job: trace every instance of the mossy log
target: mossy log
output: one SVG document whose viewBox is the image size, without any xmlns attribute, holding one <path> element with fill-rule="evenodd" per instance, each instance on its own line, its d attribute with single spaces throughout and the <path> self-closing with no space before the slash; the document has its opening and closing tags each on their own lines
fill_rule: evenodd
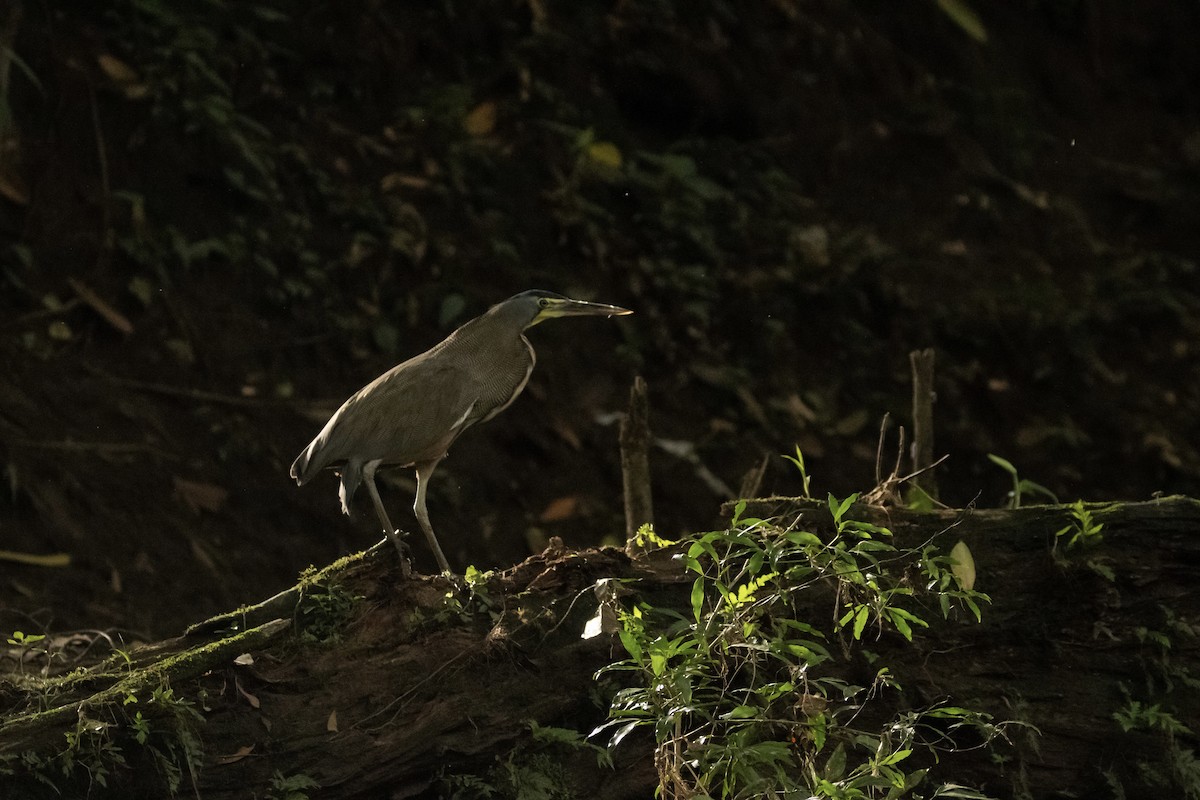
<svg viewBox="0 0 1200 800">
<path fill-rule="evenodd" d="M 632 562 L 618 550 L 567 551 L 557 546 L 491 578 L 464 607 L 450 582 L 436 577 L 403 581 L 390 547 L 344 559 L 269 602 L 195 627 L 184 637 L 133 649 L 94 667 L 53 679 L 10 678 L 0 688 L 5 717 L 0 723 L 0 796 L 160 797 L 171 776 L 164 759 L 181 763 L 178 794 L 209 799 L 264 797 L 291 777 L 305 776 L 320 787 L 306 790 L 313 799 L 445 797 L 448 775 L 486 775 L 529 744 L 531 723 L 589 730 L 605 713 L 592 675 L 621 654 L 620 644 L 607 633 L 586 640 L 579 635 L 598 606 L 592 588 L 599 578 L 633 578 L 632 589 L 655 603 L 687 605 L 687 580 L 661 551 Z M 1154 782 L 1186 767 L 1186 751 L 1197 749 L 1192 731 L 1156 729 L 1124 732 L 1114 714 L 1152 706 L 1191 727 L 1200 716 L 1200 649 L 1194 632 L 1200 624 L 1200 502 L 1182 497 L 1089 506 L 1104 541 L 1067 551 L 1054 534 L 1073 520 L 1069 507 L 917 512 L 859 506 L 853 515 L 892 528 L 900 545 L 967 543 L 975 559 L 979 589 L 992 596 L 982 621 L 935 623 L 912 644 L 887 634 L 869 644 L 895 671 L 913 706 L 944 699 L 1030 725 L 997 751 L 959 754 L 942 763 L 943 777 L 977 785 L 996 797 L 1110 797 L 1108 786 L 1118 780 L 1130 795 L 1175 796 Z M 598 768 L 591 753 L 558 759 L 562 778 L 580 799 L 651 797 L 655 778 L 651 748 L 631 737 L 617 754 L 617 769 Z M 812 501 L 776 498 L 750 501 L 742 513 L 820 531 L 830 525 L 828 511 Z M 179 700 L 193 705 L 186 716 L 168 707 Z M 137 739 L 139 710 L 148 734 Z M 828 597 L 813 612 L 829 615 Z"/>
</svg>

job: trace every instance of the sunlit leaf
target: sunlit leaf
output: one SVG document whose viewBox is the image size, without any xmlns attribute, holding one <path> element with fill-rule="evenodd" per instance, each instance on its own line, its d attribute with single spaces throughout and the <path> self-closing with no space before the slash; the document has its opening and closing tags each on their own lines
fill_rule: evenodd
<svg viewBox="0 0 1200 800">
<path fill-rule="evenodd" d="M 854 624 L 853 635 L 856 640 L 860 640 L 867 623 L 869 614 L 869 609 L 866 605 L 862 605 L 857 608 L 854 620 Z"/>
<path fill-rule="evenodd" d="M 605 141 L 597 141 L 588 145 L 584 151 L 589 162 L 604 169 L 616 171 L 621 168 L 623 161 L 622 154 L 615 144 Z"/>
<path fill-rule="evenodd" d="M 752 718 L 758 716 L 759 712 L 759 708 L 748 705 L 739 705 L 727 713 L 720 716 L 722 719 L 735 720 Z"/>
<path fill-rule="evenodd" d="M 895 752 L 886 757 L 877 764 L 880 766 L 884 766 L 898 763 L 908 757 L 912 753 L 912 749 L 903 749 Z"/>
<path fill-rule="evenodd" d="M 0 550 L 0 561 L 6 561 L 34 566 L 55 568 L 68 567 L 71 562 L 71 556 L 66 553 L 37 554 L 5 550 Z"/>
<path fill-rule="evenodd" d="M 975 585 L 976 577 L 976 569 L 972 554 L 965 542 L 960 540 L 951 550 L 950 556 L 953 560 L 951 570 L 961 589 L 965 591 L 971 591 Z"/>
<path fill-rule="evenodd" d="M 656 676 L 661 676 L 665 670 L 667 661 L 666 655 L 659 653 L 651 653 L 650 658 L 650 664 L 652 673 Z"/>
<path fill-rule="evenodd" d="M 988 39 L 988 34 L 980 19 L 973 9 L 963 0 L 937 0 L 938 7 L 956 24 L 972 38 L 981 43 L 986 43 Z"/>
</svg>

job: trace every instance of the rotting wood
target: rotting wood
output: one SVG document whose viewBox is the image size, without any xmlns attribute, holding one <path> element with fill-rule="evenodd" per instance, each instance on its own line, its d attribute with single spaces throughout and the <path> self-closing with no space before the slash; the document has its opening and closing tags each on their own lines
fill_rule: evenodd
<svg viewBox="0 0 1200 800">
<path fill-rule="evenodd" d="M 621 424 L 619 436 L 625 505 L 627 550 L 632 554 L 637 549 L 636 533 L 643 524 L 653 523 L 652 493 L 650 477 L 649 452 L 651 440 L 646 382 L 641 376 L 636 376 L 631 390 L 628 410 Z"/>
<path fill-rule="evenodd" d="M 597 607 L 591 589 L 599 578 L 627 579 L 629 588 L 654 605 L 687 611 L 688 584 L 612 549 L 581 551 L 551 550 L 495 576 L 485 590 L 500 618 L 447 612 L 445 583 L 437 579 L 399 580 L 393 558 L 350 558 L 319 576 L 361 599 L 333 642 L 305 642 L 290 618 L 270 623 L 261 642 L 213 632 L 131 650 L 129 662 L 101 675 L 81 676 L 70 692 L 41 698 L 45 712 L 13 713 L 0 727 L 0 754 L 14 754 L 62 739 L 85 718 L 120 727 L 104 703 L 120 708 L 116 694 L 168 683 L 179 697 L 206 697 L 206 721 L 199 729 L 209 761 L 198 776 L 199 794 L 207 800 L 247 797 L 248 787 L 266 787 L 273 773 L 310 776 L 321 784 L 319 798 L 424 797 L 443 772 L 485 771 L 528 737 L 527 720 L 588 730 L 601 713 L 591 701 L 594 670 L 620 656 L 619 645 L 605 634 L 586 641 L 578 635 Z M 1055 533 L 1073 519 L 1067 506 L 1032 506 L 1014 510 L 943 510 L 923 513 L 856 505 L 851 516 L 889 526 L 902 547 L 967 541 L 978 569 L 977 588 L 992 595 L 981 625 L 957 618 L 943 624 L 934 609 L 923 610 L 933 627 L 910 644 L 888 635 L 868 644 L 891 669 L 913 706 L 946 700 L 1037 726 L 1041 735 L 1019 731 L 1001 766 L 985 751 L 948 755 L 938 769 L 958 782 L 980 785 L 996 797 L 1100 796 L 1106 769 L 1120 775 L 1130 796 L 1138 796 L 1139 762 L 1167 770 L 1161 735 L 1121 733 L 1112 716 L 1132 698 L 1149 701 L 1147 685 L 1162 686 L 1162 652 L 1145 633 L 1158 630 L 1171 637 L 1169 668 L 1200 675 L 1200 645 L 1183 631 L 1200 623 L 1200 594 L 1195 589 L 1195 568 L 1200 562 L 1200 503 L 1186 497 L 1143 502 L 1089 505 L 1105 541 L 1085 554 L 1053 552 Z M 621 770 L 581 772 L 581 796 L 606 800 L 650 796 L 655 778 L 646 749 L 631 738 L 618 754 Z M 824 504 L 792 498 L 750 500 L 742 514 L 827 531 L 830 516 Z M 1195 693 L 1179 681 L 1165 704 L 1185 723 L 1200 716 Z M 110 794 L 93 790 L 92 798 L 124 797 L 136 774 L 110 774 Z M 813 613 L 830 613 L 828 593 L 815 593 Z M 1100 558 L 1115 578 L 1108 581 L 1087 564 Z M 12 689 L 4 690 L 5 708 L 13 708 Z M 335 710 L 339 730 L 326 729 Z M 250 746 L 252 756 L 229 759 Z M 234 663 L 245 652 L 253 663 Z"/>
<path fill-rule="evenodd" d="M 936 397 L 934 387 L 934 374 L 935 354 L 932 347 L 911 352 L 910 357 L 913 385 L 912 401 L 913 409 L 913 437 L 912 450 L 913 472 L 919 474 L 913 477 L 912 482 L 934 500 L 938 500 L 938 489 L 935 471 L 930 468 L 934 463 L 933 407 Z"/>
</svg>

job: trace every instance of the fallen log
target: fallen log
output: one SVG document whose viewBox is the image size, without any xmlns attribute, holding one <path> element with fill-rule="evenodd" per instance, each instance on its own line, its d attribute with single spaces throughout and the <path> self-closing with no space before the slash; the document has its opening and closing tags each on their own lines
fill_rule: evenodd
<svg viewBox="0 0 1200 800">
<path fill-rule="evenodd" d="M 551 725 L 586 732 L 604 720 L 607 702 L 593 677 L 597 670 L 625 655 L 612 632 L 580 638 L 598 603 L 593 588 L 600 579 L 619 578 L 636 597 L 688 614 L 689 580 L 663 550 L 632 561 L 617 549 L 567 551 L 557 545 L 500 574 L 470 577 L 465 591 L 438 577 L 402 581 L 393 552 L 377 548 L 303 577 L 290 593 L 193 627 L 189 635 L 114 653 L 101 663 L 57 676 L 11 675 L 0 684 L 0 772 L 4 797 L 160 797 L 169 793 L 215 800 L 238 797 L 389 798 L 482 796 L 501 782 L 556 780 L 568 796 L 606 799 L 650 797 L 657 781 L 651 743 L 632 735 L 616 751 L 618 769 L 600 767 L 591 749 L 576 742 L 554 749 Z M 1147 502 L 923 512 L 856 506 L 855 518 L 890 527 L 901 544 L 965 542 L 973 555 L 978 588 L 992 597 L 979 624 L 962 619 L 935 624 L 911 643 L 893 634 L 872 639 L 868 646 L 891 665 L 905 691 L 897 701 L 916 706 L 945 699 L 1023 724 L 998 749 L 955 754 L 934 768 L 995 797 L 1111 796 L 1119 786 L 1126 796 L 1195 797 L 1194 721 L 1200 718 L 1200 602 L 1196 579 L 1200 558 L 1200 501 L 1167 497 Z M 784 497 L 749 501 L 740 512 L 819 532 L 831 524 L 826 505 Z M 828 599 L 814 592 L 814 614 L 829 615 Z M 1091 540 L 1067 543 L 1086 527 Z"/>
</svg>

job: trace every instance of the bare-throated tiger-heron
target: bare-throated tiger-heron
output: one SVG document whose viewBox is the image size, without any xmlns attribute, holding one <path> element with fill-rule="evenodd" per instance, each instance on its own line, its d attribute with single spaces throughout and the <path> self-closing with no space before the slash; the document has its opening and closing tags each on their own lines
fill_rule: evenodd
<svg viewBox="0 0 1200 800">
<path fill-rule="evenodd" d="M 628 315 L 633 312 L 617 306 L 573 300 L 547 291 L 531 289 L 493 306 L 485 313 L 461 326 L 435 347 L 387 371 L 349 398 L 292 464 L 290 474 L 302 486 L 324 468 L 341 468 L 340 498 L 343 512 L 349 515 L 351 499 L 364 480 L 383 529 L 400 554 L 402 568 L 407 575 L 408 564 L 403 543 L 387 514 L 374 481 L 377 468 L 390 466 L 414 466 L 417 482 L 413 512 L 442 571 L 452 573 L 431 525 L 426 508 L 426 494 L 431 476 L 458 436 L 473 425 L 489 420 L 508 407 L 525 388 L 537 358 L 524 332 L 533 325 L 555 317 Z"/>
</svg>

